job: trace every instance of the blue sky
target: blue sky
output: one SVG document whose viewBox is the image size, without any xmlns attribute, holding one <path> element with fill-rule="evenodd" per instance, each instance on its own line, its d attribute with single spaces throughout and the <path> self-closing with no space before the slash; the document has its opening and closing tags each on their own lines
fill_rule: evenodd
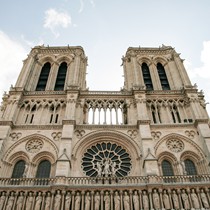
<svg viewBox="0 0 210 210">
<path fill-rule="evenodd" d="M 8 90 L 11 84 L 14 85 L 22 66 L 22 61 L 30 51 L 31 47 L 43 44 L 53 46 L 82 46 L 88 58 L 88 64 L 87 84 L 90 90 L 119 90 L 123 85 L 123 70 L 121 66 L 121 58 L 125 53 L 128 47 L 158 47 L 162 45 L 169 45 L 175 48 L 177 52 L 181 53 L 181 57 L 185 60 L 185 65 L 193 84 L 197 83 L 199 89 L 203 89 L 206 96 L 206 101 L 210 103 L 210 4 L 209 0 L 133 0 L 38 0 L 34 1 L 26 0 L 19 0 L 14 3 L 14 0 L 0 1 L 1 5 L 0 10 L 0 60 L 1 66 L 0 71 L 1 75 L 0 80 L 0 94 Z M 208 110 L 210 110 L 210 105 L 208 105 Z"/>
</svg>

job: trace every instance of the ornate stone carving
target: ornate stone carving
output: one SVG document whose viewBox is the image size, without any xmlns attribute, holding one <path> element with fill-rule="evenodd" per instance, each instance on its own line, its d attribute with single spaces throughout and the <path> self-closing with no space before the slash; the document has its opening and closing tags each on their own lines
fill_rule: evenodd
<svg viewBox="0 0 210 210">
<path fill-rule="evenodd" d="M 196 133 L 194 132 L 196 131 L 190 130 L 186 130 L 185 133 L 189 138 L 193 139 Z"/>
<path fill-rule="evenodd" d="M 94 145 L 87 149 L 83 156 L 82 161 L 82 166 L 84 171 L 86 175 L 93 177 L 116 177 L 114 176 L 120 177 L 125 176 L 130 172 L 131 168 L 131 159 L 129 154 L 120 146 L 114 143 L 106 142 L 107 143 L 103 142 L 102 143 L 98 143 Z"/>
<path fill-rule="evenodd" d="M 166 144 L 167 148 L 173 152 L 177 152 L 175 153 L 180 152 L 184 149 L 184 144 L 181 140 L 177 139 L 170 139 L 168 140 L 167 140 Z"/>
<path fill-rule="evenodd" d="M 154 132 L 156 131 L 152 131 L 151 134 L 154 140 L 158 140 L 160 138 L 161 134 L 161 132 L 160 131 Z"/>
<path fill-rule="evenodd" d="M 138 133 L 137 130 L 128 130 L 127 133 L 131 136 L 129 137 L 135 138 L 136 137 Z"/>
<path fill-rule="evenodd" d="M 76 129 L 75 134 L 78 138 L 80 138 L 85 134 L 85 130 L 77 130 Z"/>
<path fill-rule="evenodd" d="M 31 140 L 27 142 L 25 147 L 28 152 L 32 153 L 36 153 L 40 151 L 43 147 L 44 143 L 42 140 L 38 139 L 35 139 Z"/>
<path fill-rule="evenodd" d="M 19 133 L 14 132 L 10 134 L 11 139 L 14 141 L 19 139 L 22 135 L 22 133 L 18 132 Z"/>
<path fill-rule="evenodd" d="M 62 133 L 60 132 L 54 132 L 50 135 L 53 137 L 53 140 L 58 141 L 61 139 Z"/>
</svg>

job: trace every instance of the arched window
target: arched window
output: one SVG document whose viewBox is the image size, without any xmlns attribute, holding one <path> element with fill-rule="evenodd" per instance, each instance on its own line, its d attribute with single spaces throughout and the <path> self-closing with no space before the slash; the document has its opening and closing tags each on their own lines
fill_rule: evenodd
<svg viewBox="0 0 210 210">
<path fill-rule="evenodd" d="M 48 78 L 51 66 L 52 65 L 48 62 L 47 63 L 46 62 L 42 68 L 41 73 L 42 74 L 40 74 L 36 89 L 36 91 L 43 91 L 45 90 Z"/>
<path fill-rule="evenodd" d="M 36 175 L 36 178 L 49 178 L 50 176 L 51 167 L 51 163 L 47 160 L 44 160 L 39 163 Z"/>
<path fill-rule="evenodd" d="M 185 166 L 185 168 L 187 175 L 197 175 L 197 172 L 194 162 L 189 159 L 185 159 L 187 160 L 184 160 Z"/>
<path fill-rule="evenodd" d="M 63 90 L 64 88 L 66 76 L 67 68 L 67 64 L 68 63 L 64 62 L 59 66 L 59 68 L 56 81 L 54 90 Z"/>
<path fill-rule="evenodd" d="M 142 72 L 145 85 L 147 90 L 153 90 L 153 86 L 150 74 L 149 68 L 146 63 L 143 63 L 141 69 L 142 67 Z"/>
<path fill-rule="evenodd" d="M 165 72 L 165 70 L 162 64 L 160 63 L 157 64 L 157 69 L 160 80 L 161 85 L 163 90 L 170 90 L 170 87 L 168 81 L 167 76 Z"/>
<path fill-rule="evenodd" d="M 15 165 L 13 170 L 12 177 L 13 178 L 22 178 L 24 173 L 25 168 L 25 164 L 26 164 L 24 160 L 19 160 Z"/>
<path fill-rule="evenodd" d="M 166 160 L 163 160 L 162 163 L 161 162 L 163 176 L 174 176 L 174 174 L 172 166 L 170 162 Z"/>
</svg>

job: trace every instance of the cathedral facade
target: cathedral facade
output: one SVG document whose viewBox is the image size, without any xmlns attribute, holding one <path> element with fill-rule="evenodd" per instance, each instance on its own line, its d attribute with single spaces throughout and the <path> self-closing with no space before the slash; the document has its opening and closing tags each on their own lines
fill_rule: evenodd
<svg viewBox="0 0 210 210">
<path fill-rule="evenodd" d="M 198 90 L 196 85 L 192 85 L 179 54 L 172 47 L 164 46 L 157 48 L 128 48 L 122 59 L 122 64 L 125 78 L 123 88 L 119 91 L 90 91 L 86 85 L 86 78 L 87 58 L 82 47 L 52 47 L 38 46 L 33 48 L 24 63 L 15 86 L 11 87 L 9 93 L 4 94 L 0 112 L 0 209 L 31 210 L 127 210 L 174 209 L 210 209 L 210 138 L 209 119 L 206 108 L 203 92 Z"/>
</svg>

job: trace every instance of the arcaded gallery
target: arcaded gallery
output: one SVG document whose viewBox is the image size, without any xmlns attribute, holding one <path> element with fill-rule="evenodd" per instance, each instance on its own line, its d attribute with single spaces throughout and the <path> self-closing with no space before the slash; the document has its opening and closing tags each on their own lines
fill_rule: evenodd
<svg viewBox="0 0 210 210">
<path fill-rule="evenodd" d="M 53 47 L 35 46 L 24 61 L 16 84 L 10 87 L 10 91 L 3 95 L 0 112 L 0 210 L 131 210 L 210 209 L 210 136 L 209 119 L 203 92 L 198 90 L 197 86 L 191 83 L 179 53 L 169 46 L 163 46 L 155 48 L 129 47 L 122 58 L 122 69 L 124 76 L 124 86 L 117 91 L 91 91 L 86 84 L 87 58 L 82 47 L 76 46 Z"/>
</svg>

